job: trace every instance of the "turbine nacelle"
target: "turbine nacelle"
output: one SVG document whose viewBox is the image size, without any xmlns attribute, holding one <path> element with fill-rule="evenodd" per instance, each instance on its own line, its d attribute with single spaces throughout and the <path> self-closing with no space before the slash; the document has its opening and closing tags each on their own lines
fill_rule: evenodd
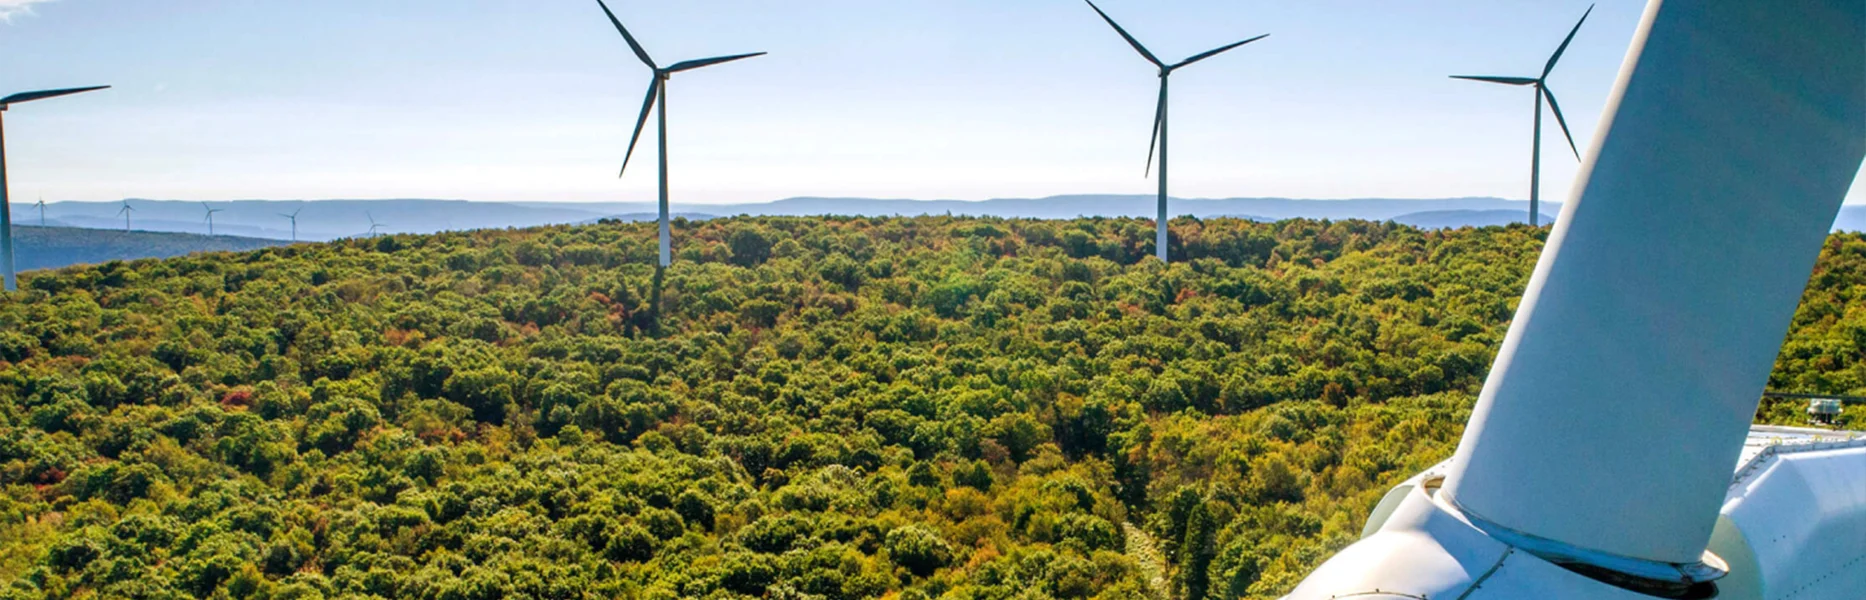
<svg viewBox="0 0 1866 600">
<path fill-rule="evenodd" d="M 1548 60 L 1539 76 L 1531 78 L 1527 77 L 1493 76 L 1450 76 L 1453 78 L 1517 86 L 1529 85 L 1535 87 L 1539 95 L 1546 99 L 1576 158 L 1579 159 L 1578 148 L 1575 144 L 1555 97 L 1547 85 L 1547 79 L 1595 6 L 1590 5 Z"/>
<path fill-rule="evenodd" d="M 682 61 L 665 67 L 660 67 L 603 1 L 598 0 L 599 5 L 612 24 L 623 37 L 632 51 L 642 63 L 651 69 L 653 76 L 618 175 L 623 176 L 648 119 L 657 101 L 661 99 L 661 92 L 665 83 L 670 80 L 672 74 L 727 62 L 764 55 L 765 51 Z"/>
<path fill-rule="evenodd" d="M 661 109 L 659 127 L 661 151 L 660 156 L 659 241 L 659 266 L 666 267 L 671 263 L 670 228 L 666 159 L 666 84 L 671 78 L 672 74 L 718 64 L 764 55 L 765 51 L 682 61 L 665 67 L 660 67 L 602 0 L 597 0 L 608 19 L 625 40 L 636 57 L 652 71 L 652 78 L 627 148 L 622 166 L 618 171 L 618 179 L 624 175 L 650 115 L 658 103 Z"/>
<path fill-rule="evenodd" d="M 1269 34 L 1260 35 L 1193 55 L 1177 63 L 1168 64 L 1161 60 L 1090 0 L 1084 0 L 1087 4 L 1144 58 L 1158 68 L 1158 76 L 1161 80 L 1161 89 L 1152 132 L 1145 174 L 1150 175 L 1154 152 L 1159 143 L 1166 113 L 1167 88 L 1167 78 L 1178 69 L 1250 43 L 1266 38 Z"/>
<path fill-rule="evenodd" d="M 1552 112 L 1568 143 L 1574 156 L 1579 160 L 1578 147 L 1575 143 L 1554 95 L 1547 85 L 1546 78 L 1507 77 L 1503 76 L 1452 76 L 1450 78 L 1502 84 L 1514 86 L 1531 86 L 1536 89 L 1536 93 L 1548 102 Z"/>
<path fill-rule="evenodd" d="M 1176 70 L 1236 48 L 1266 38 L 1268 33 L 1202 52 L 1170 65 L 1161 60 L 1090 0 L 1084 1 L 1136 51 L 1145 59 L 1157 67 L 1160 84 L 1159 93 L 1144 176 L 1150 176 L 1155 149 L 1159 151 L 1161 171 L 1156 238 L 1156 255 L 1163 263 L 1168 261 L 1167 204 L 1168 200 L 1166 171 L 1167 163 L 1166 149 L 1168 84 L 1170 75 Z"/>
<path fill-rule="evenodd" d="M 214 213 L 223 211 L 226 209 L 217 209 L 213 208 L 206 202 L 201 202 L 205 210 L 205 221 L 207 225 L 209 235 L 213 235 L 213 220 L 212 218 Z"/>
<path fill-rule="evenodd" d="M 1535 129 L 1532 151 L 1532 160 L 1529 222 L 1532 226 L 1537 224 L 1539 193 L 1539 174 L 1541 123 L 1541 103 L 1546 100 L 1574 156 L 1579 160 L 1578 147 L 1575 143 L 1555 96 L 1547 84 L 1547 79 L 1593 9 L 1591 5 L 1548 59 L 1540 75 L 1535 77 L 1455 75 L 1450 78 L 1516 86 L 1530 86 L 1534 88 L 1536 96 Z"/>
</svg>

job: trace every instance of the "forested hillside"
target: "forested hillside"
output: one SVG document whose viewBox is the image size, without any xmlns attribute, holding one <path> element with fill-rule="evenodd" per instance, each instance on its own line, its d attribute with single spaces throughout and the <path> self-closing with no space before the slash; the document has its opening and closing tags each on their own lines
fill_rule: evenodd
<svg viewBox="0 0 1866 600">
<path fill-rule="evenodd" d="M 1049 221 L 928 218 L 738 218 L 676 224 L 678 263 L 657 277 L 652 223 L 384 237 L 29 273 L 23 293 L 0 300 L 0 578 L 7 598 L 239 598 L 1274 598 L 1355 535 L 1385 487 L 1449 456 L 1547 231 L 1520 226 L 1433 232 L 1374 222 L 1179 220 L 1170 267 L 1151 260 L 1151 224 L 1126 218 Z M 1866 273 L 1866 238 L 1841 233 L 1829 245 L 1774 382 L 1793 391 L 1866 392 L 1866 316 L 1854 298 Z"/>
</svg>

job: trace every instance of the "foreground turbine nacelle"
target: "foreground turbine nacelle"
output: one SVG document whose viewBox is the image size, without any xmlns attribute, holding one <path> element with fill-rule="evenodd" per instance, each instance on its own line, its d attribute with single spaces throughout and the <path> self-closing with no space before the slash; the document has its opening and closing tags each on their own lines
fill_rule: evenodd
<svg viewBox="0 0 1866 600">
<path fill-rule="evenodd" d="M 1508 541 L 1446 500 L 1440 492 L 1452 462 L 1443 463 L 1393 488 L 1370 515 L 1360 541 L 1318 568 L 1287 600 L 1354 598 L 1380 599 L 1459 598 L 1474 600 L 1513 598 L 1585 598 L 1589 599 L 1714 598 L 1721 600 L 1765 600 L 1798 591 L 1796 598 L 1852 599 L 1866 586 L 1866 570 L 1857 567 L 1866 545 L 1866 434 L 1760 426 L 1752 428 L 1703 559 L 1726 574 L 1712 582 L 1651 586 L 1575 560 L 1552 560 Z"/>
<path fill-rule="evenodd" d="M 1392 490 L 1375 515 L 1378 529 L 1325 563 L 1285 600 L 1316 600 L 1348 597 L 1378 600 L 1457 598 L 1472 600 L 1585 598 L 1598 600 L 1649 599 L 1653 596 L 1599 582 L 1499 540 L 1447 502 L 1441 496 L 1444 464 Z M 1709 598 L 1703 594 L 1671 597 Z"/>
<path fill-rule="evenodd" d="M 1374 516 L 1377 530 L 1329 561 L 1293 592 L 1289 600 L 1355 598 L 1825 598 L 1855 600 L 1865 584 L 1866 496 L 1866 448 L 1808 441 L 1811 452 L 1773 452 L 1761 464 L 1743 453 L 1745 435 L 1811 269 L 1866 150 L 1866 0 L 1651 0 L 1619 77 L 1599 136 L 1571 200 L 1565 204 L 1453 459 L 1396 491 Z"/>
</svg>

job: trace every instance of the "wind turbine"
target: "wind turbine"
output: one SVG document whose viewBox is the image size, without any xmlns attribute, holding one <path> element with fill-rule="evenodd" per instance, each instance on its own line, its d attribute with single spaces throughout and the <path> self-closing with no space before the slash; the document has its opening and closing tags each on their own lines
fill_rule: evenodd
<svg viewBox="0 0 1866 600">
<path fill-rule="evenodd" d="M 6 178 L 4 142 L 4 128 L 0 125 L 0 285 L 6 291 L 13 291 L 17 289 L 10 208 Z M 48 90 L 19 93 L 0 98 L 0 115 L 14 104 L 103 89 L 110 86 L 95 86 L 90 87 Z"/>
<path fill-rule="evenodd" d="M 1154 150 L 1157 144 L 1160 170 L 1157 214 L 1156 255 L 1162 262 L 1168 262 L 1168 154 L 1167 150 L 1168 80 L 1173 71 L 1249 43 L 1268 37 L 1264 34 L 1200 53 L 1174 64 L 1169 65 L 1160 60 L 1090 0 L 1085 0 L 1116 32 L 1147 60 L 1159 69 L 1160 88 L 1148 158 L 1148 168 L 1152 166 Z"/>
<path fill-rule="evenodd" d="M 666 99 L 667 80 L 675 73 L 766 54 L 759 52 L 682 61 L 665 67 L 659 67 L 602 0 L 598 0 L 599 5 L 638 58 L 654 72 L 618 178 L 624 173 L 651 111 L 659 106 L 658 130 L 659 144 L 659 266 L 666 267 L 671 264 L 671 230 L 669 214 L 668 187 Z"/>
<path fill-rule="evenodd" d="M 131 218 L 130 214 L 135 210 L 129 205 L 128 200 L 124 200 L 122 206 L 119 211 L 118 215 L 123 217 L 125 221 L 125 231 L 128 232 L 131 230 Z"/>
<path fill-rule="evenodd" d="M 205 202 L 201 202 L 206 212 L 206 221 L 208 229 L 208 235 L 214 236 L 212 215 L 217 212 L 221 212 L 226 209 L 214 209 Z"/>
<path fill-rule="evenodd" d="M 1528 284 L 1451 459 L 1390 492 L 1369 517 L 1362 539 L 1319 567 L 1286 600 L 1457 598 L 1469 600 L 1678 598 L 1846 600 L 1866 587 L 1859 558 L 1866 535 L 1866 444 L 1844 432 L 1750 425 L 1820 253 L 1866 152 L 1866 1 L 1800 0 L 1786 3 L 1649 1 L 1603 109 L 1600 135 Z"/>
<path fill-rule="evenodd" d="M 291 241 L 297 242 L 296 231 L 297 224 L 296 220 L 300 212 L 302 212 L 302 208 L 300 208 L 291 213 L 280 213 L 280 216 L 287 218 L 291 221 Z"/>
<path fill-rule="evenodd" d="M 1453 79 L 1462 79 L 1516 86 L 1532 86 L 1535 90 L 1535 122 L 1533 139 L 1529 223 L 1533 226 L 1538 225 L 1539 213 L 1539 171 L 1542 117 L 1542 102 L 1545 97 L 1575 156 L 1579 160 L 1578 151 L 1555 97 L 1547 86 L 1547 78 L 1592 10 L 1593 4 L 1587 10 L 1568 35 L 1547 61 L 1541 74 L 1537 77 L 1477 76 L 1453 75 Z"/>
<path fill-rule="evenodd" d="M 367 233 L 367 236 L 374 237 L 378 235 L 378 231 L 384 224 L 379 223 L 374 219 L 372 214 L 368 211 L 366 211 L 366 216 L 370 223 L 370 227 Z"/>
<path fill-rule="evenodd" d="M 46 225 L 45 208 L 45 204 L 41 195 L 35 205 L 40 214 L 40 226 L 43 227 Z"/>
</svg>

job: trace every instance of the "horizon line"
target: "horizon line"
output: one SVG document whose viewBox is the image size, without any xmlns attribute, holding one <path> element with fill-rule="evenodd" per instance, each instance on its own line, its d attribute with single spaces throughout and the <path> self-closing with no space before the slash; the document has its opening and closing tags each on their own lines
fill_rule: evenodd
<svg viewBox="0 0 1866 600">
<path fill-rule="evenodd" d="M 196 199 L 128 197 L 110 200 L 51 200 L 45 202 L 47 206 L 58 204 L 120 204 L 124 202 L 169 203 L 239 203 L 244 202 L 277 203 L 356 202 L 453 202 L 496 204 L 563 204 L 572 205 L 627 204 L 655 204 L 655 200 L 537 200 L 527 199 L 493 200 L 434 197 L 325 198 L 274 198 Z M 979 199 L 845 196 L 791 196 L 769 200 L 726 202 L 681 202 L 676 204 L 691 206 L 737 206 L 771 204 L 790 201 L 809 200 L 932 203 L 980 203 L 1010 201 L 1038 201 L 1089 197 L 1151 199 L 1157 198 L 1155 194 L 1095 193 L 1065 193 L 1043 196 L 1013 197 L 995 197 Z M 1455 200 L 1483 200 L 1527 203 L 1528 199 L 1521 199 L 1490 196 L 1379 197 L 1308 198 L 1281 196 L 1171 197 L 1183 201 L 1230 201 L 1253 200 L 1308 202 L 1339 202 L 1370 201 L 1421 202 Z M 36 200 L 22 203 L 33 206 Z"/>
</svg>

